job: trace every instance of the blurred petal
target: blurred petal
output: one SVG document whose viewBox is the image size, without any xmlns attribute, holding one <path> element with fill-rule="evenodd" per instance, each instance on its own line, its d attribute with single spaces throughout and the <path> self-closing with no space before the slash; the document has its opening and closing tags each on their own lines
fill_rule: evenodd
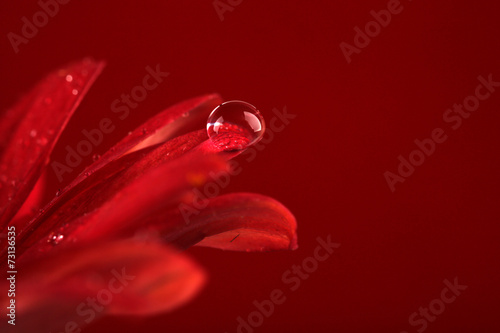
<svg viewBox="0 0 500 333">
<path fill-rule="evenodd" d="M 15 226 L 16 230 L 22 230 L 34 217 L 38 215 L 41 208 L 42 207 L 46 189 L 47 187 L 47 170 L 45 170 L 36 183 L 31 192 L 19 210 L 10 222 L 8 226 Z"/>
<path fill-rule="evenodd" d="M 38 213 L 42 206 L 47 186 L 47 182 L 48 174 L 46 169 L 39 178 L 29 195 L 17 213 L 15 217 L 16 219 L 20 215 L 30 216 L 32 217 L 36 215 L 35 213 Z M 17 224 L 16 229 L 20 229 Z"/>
<path fill-rule="evenodd" d="M 64 241 L 57 248 L 76 242 L 93 241 L 97 239 L 116 237 L 128 230 L 135 230 L 141 221 L 157 211 L 169 207 L 175 207 L 182 197 L 196 186 L 207 180 L 209 173 L 226 169 L 226 163 L 221 157 L 213 156 L 208 157 L 195 152 L 187 154 L 179 158 L 169 161 L 163 155 L 163 163 L 159 165 L 161 157 L 156 149 L 142 159 L 123 171 L 107 179 L 84 191 L 80 191 L 76 196 L 50 214 L 36 229 L 27 234 L 28 239 L 19 239 L 16 252 L 21 253 L 29 248 L 28 256 L 38 256 L 53 249 L 47 241 L 49 230 L 54 235 L 60 234 L 64 235 Z M 168 154 L 184 153 L 181 144 L 176 150 L 170 149 Z M 193 134 L 185 136 L 192 138 L 197 134 Z"/>
<path fill-rule="evenodd" d="M 146 243 L 128 240 L 95 244 L 89 247 L 78 246 L 47 256 L 40 260 L 19 263 L 22 274 L 17 275 L 16 288 L 16 307 L 18 318 L 15 328 L 17 332 L 64 331 L 67 322 L 73 321 L 81 328 L 96 318 L 105 314 L 124 315 L 149 315 L 172 310 L 190 300 L 202 287 L 207 277 L 201 268 L 184 255 L 154 242 Z M 1 307 L 8 305 L 7 295 L 2 293 Z M 7 285 L 2 281 L 3 290 L 8 290 Z M 91 305 L 92 298 L 95 306 Z"/>
<path fill-rule="evenodd" d="M 188 152 L 194 147 L 205 140 L 207 135 L 203 129 L 171 140 L 160 146 L 154 146 L 127 155 L 117 160 L 107 164 L 93 174 L 87 176 L 83 181 L 52 200 L 40 216 L 30 222 L 29 226 L 24 229 L 18 229 L 18 252 L 21 253 L 40 239 L 46 237 L 51 230 L 59 229 L 62 225 L 89 213 L 95 210 L 121 191 L 120 190 L 143 175 L 149 170 L 183 155 Z M 169 177 L 171 172 L 164 174 L 162 178 Z"/>
<path fill-rule="evenodd" d="M 79 62 L 71 64 L 65 68 L 51 73 L 44 79 L 10 111 L 6 115 L 7 119 L 1 129 L 7 131 L 1 134 L 6 143 L 0 154 L 0 228 L 4 228 L 21 206 L 29 194 L 48 162 L 49 157 L 61 133 L 78 105 L 104 67 L 104 63 L 94 61 L 90 59 L 85 59 Z"/>
</svg>

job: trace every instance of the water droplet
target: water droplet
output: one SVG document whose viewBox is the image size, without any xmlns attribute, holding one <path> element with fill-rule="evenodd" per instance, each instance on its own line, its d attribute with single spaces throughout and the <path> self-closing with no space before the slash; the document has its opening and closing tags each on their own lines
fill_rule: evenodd
<svg viewBox="0 0 500 333">
<path fill-rule="evenodd" d="M 98 158 L 102 157 L 98 154 L 94 154 L 92 157 L 92 158 L 94 162 L 98 160 L 100 159 Z"/>
<path fill-rule="evenodd" d="M 182 114 L 182 117 L 187 118 L 185 117 L 189 117 L 189 112 L 186 112 Z"/>
<path fill-rule="evenodd" d="M 59 188 L 55 194 L 56 197 L 59 197 L 61 193 L 61 191 Z"/>
<path fill-rule="evenodd" d="M 80 92 L 76 89 L 73 89 L 72 92 L 73 95 L 76 95 Z"/>
<path fill-rule="evenodd" d="M 54 245 L 58 245 L 64 238 L 64 235 L 63 235 L 59 233 L 51 233 L 49 236 L 48 242 Z"/>
<path fill-rule="evenodd" d="M 132 133 L 130 130 L 128 133 L 129 137 Z"/>
<path fill-rule="evenodd" d="M 228 101 L 215 108 L 211 113 L 207 121 L 207 131 L 208 135 L 214 144 L 219 148 L 225 151 L 236 151 L 244 149 L 258 142 L 263 136 L 265 129 L 265 125 L 264 120 L 259 111 L 251 104 L 241 101 Z"/>
<path fill-rule="evenodd" d="M 73 76 L 68 74 L 65 78 L 67 82 L 72 82 L 73 80 Z"/>
<path fill-rule="evenodd" d="M 36 138 L 37 133 L 38 132 L 34 129 L 30 131 L 30 137 L 34 138 L 35 136 Z"/>
</svg>

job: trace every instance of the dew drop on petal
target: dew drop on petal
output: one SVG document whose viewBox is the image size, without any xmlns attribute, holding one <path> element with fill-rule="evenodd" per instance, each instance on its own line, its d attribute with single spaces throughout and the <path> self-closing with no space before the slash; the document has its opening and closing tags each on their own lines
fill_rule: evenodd
<svg viewBox="0 0 500 333">
<path fill-rule="evenodd" d="M 72 82 L 73 80 L 73 76 L 68 74 L 65 78 L 67 82 Z"/>
<path fill-rule="evenodd" d="M 251 104 L 241 101 L 229 101 L 223 103 L 215 108 L 211 113 L 207 121 L 207 132 L 209 137 L 216 147 L 224 151 L 236 151 L 245 149 L 261 140 L 265 130 L 265 125 L 264 120 L 259 111 Z"/>
<path fill-rule="evenodd" d="M 72 92 L 73 95 L 76 95 L 80 92 L 76 89 L 73 89 Z"/>
<path fill-rule="evenodd" d="M 94 154 L 92 157 L 92 158 L 94 162 L 98 160 L 100 159 L 98 158 L 102 157 L 98 154 Z"/>
<path fill-rule="evenodd" d="M 57 245 L 64 239 L 64 235 L 63 235 L 59 233 L 52 233 L 49 235 L 48 242 L 51 243 L 53 245 Z"/>
<path fill-rule="evenodd" d="M 38 132 L 34 129 L 30 131 L 30 137 L 34 138 L 35 136 L 36 138 L 37 133 Z"/>
</svg>

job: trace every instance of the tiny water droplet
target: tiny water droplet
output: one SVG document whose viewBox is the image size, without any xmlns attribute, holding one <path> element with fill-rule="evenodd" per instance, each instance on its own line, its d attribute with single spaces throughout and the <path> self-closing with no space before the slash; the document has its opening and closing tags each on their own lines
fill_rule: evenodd
<svg viewBox="0 0 500 333">
<path fill-rule="evenodd" d="M 54 245 L 58 245 L 64 238 L 64 235 L 63 235 L 59 233 L 51 233 L 49 236 L 48 242 Z"/>
<path fill-rule="evenodd" d="M 12 201 L 13 197 L 12 196 L 8 196 L 8 201 Z"/>
<path fill-rule="evenodd" d="M 128 133 L 129 137 L 132 133 L 130 130 Z"/>
<path fill-rule="evenodd" d="M 73 76 L 69 74 L 65 76 L 65 78 L 67 82 L 72 82 L 73 80 Z"/>
<path fill-rule="evenodd" d="M 92 158 L 94 162 L 98 160 L 100 159 L 98 158 L 102 157 L 98 154 L 94 154 L 92 157 Z"/>
<path fill-rule="evenodd" d="M 38 132 L 34 129 L 30 131 L 30 137 L 34 138 L 35 136 L 36 138 L 37 133 Z"/>
<path fill-rule="evenodd" d="M 55 194 L 56 197 L 59 197 L 61 193 L 61 191 L 59 188 Z"/>
<path fill-rule="evenodd" d="M 265 130 L 265 125 L 264 120 L 259 111 L 251 104 L 241 101 L 228 101 L 220 105 L 213 110 L 207 120 L 207 132 L 214 145 L 220 149 L 226 151 L 236 151 L 245 149 L 261 140 Z"/>
<path fill-rule="evenodd" d="M 185 117 L 189 117 L 189 112 L 186 112 L 182 114 L 182 117 L 187 118 Z"/>
<path fill-rule="evenodd" d="M 73 89 L 72 92 L 73 95 L 76 95 L 80 92 L 76 89 Z"/>
</svg>

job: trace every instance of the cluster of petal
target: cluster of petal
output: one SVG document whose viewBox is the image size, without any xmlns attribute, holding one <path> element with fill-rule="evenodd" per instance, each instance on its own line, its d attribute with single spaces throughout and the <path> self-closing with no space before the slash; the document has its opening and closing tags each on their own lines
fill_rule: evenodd
<svg viewBox="0 0 500 333">
<path fill-rule="evenodd" d="M 219 151 L 211 143 L 204 130 L 194 130 L 222 100 L 216 93 L 194 98 L 167 108 L 137 128 L 84 170 L 48 203 L 39 207 L 45 187 L 43 174 L 49 164 L 52 151 L 66 125 L 80 102 L 104 67 L 104 62 L 84 59 L 52 73 L 43 80 L 16 105 L 5 113 L 0 123 L 0 187 L 1 269 L 6 271 L 9 255 L 8 231 L 15 229 L 16 270 L 22 272 L 17 277 L 16 312 L 23 317 L 22 325 L 26 331 L 61 330 L 71 320 L 81 327 L 87 323 L 75 312 L 83 301 L 107 289 L 120 290 L 99 314 L 148 315 L 171 310 L 192 298 L 204 284 L 206 273 L 180 250 L 196 245 L 238 251 L 263 251 L 295 249 L 297 245 L 295 218 L 283 205 L 271 198 L 256 194 L 238 193 L 205 199 L 202 207 L 187 222 L 179 207 L 193 199 L 194 190 L 211 181 L 214 174 L 228 171 L 228 161 L 238 154 Z M 125 285 L 115 286 L 119 274 L 126 274 Z M 4 293 L 0 299 L 1 307 L 9 305 L 9 300 Z M 48 314 L 54 320 L 46 320 Z"/>
</svg>

